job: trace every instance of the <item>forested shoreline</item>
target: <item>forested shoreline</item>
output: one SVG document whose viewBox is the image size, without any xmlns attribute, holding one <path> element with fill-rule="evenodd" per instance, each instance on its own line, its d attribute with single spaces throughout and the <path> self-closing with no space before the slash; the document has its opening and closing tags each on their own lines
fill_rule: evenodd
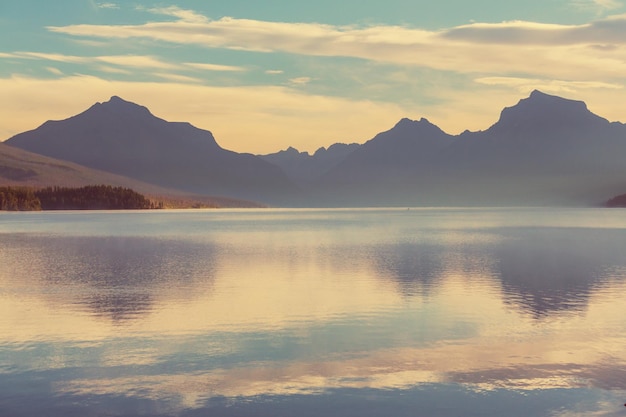
<svg viewBox="0 0 626 417">
<path fill-rule="evenodd" d="M 606 204 L 607 207 L 615 208 L 626 207 L 626 194 L 622 194 L 614 197 L 607 201 Z"/>
<path fill-rule="evenodd" d="M 111 210 L 134 209 L 158 209 L 163 208 L 163 203 L 152 201 L 141 194 L 131 189 L 122 187 L 115 187 L 108 185 L 94 185 L 76 188 L 64 187 L 48 187 L 39 189 L 30 187 L 0 187 L 0 210 L 7 211 L 69 210 Z"/>
</svg>

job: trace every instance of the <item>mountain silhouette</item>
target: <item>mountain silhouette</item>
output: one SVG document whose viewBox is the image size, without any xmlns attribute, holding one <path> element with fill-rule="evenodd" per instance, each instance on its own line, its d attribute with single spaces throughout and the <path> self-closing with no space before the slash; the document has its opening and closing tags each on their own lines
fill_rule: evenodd
<svg viewBox="0 0 626 417">
<path fill-rule="evenodd" d="M 147 108 L 113 96 L 109 101 L 95 104 L 82 113 L 64 120 L 46 122 L 37 129 L 16 135 L 5 142 L 9 145 L 40 154 L 140 180 L 148 183 L 195 193 L 225 196 L 272 202 L 284 195 L 295 191 L 295 187 L 280 169 L 251 154 L 241 154 L 223 149 L 217 144 L 211 132 L 197 128 L 188 123 L 166 121 L 152 115 Z"/>
<path fill-rule="evenodd" d="M 626 150 L 626 126 L 620 123 L 611 123 L 589 111 L 585 103 L 533 91 L 530 96 L 503 110 L 498 121 L 486 131 L 466 132 L 456 136 L 449 135 L 425 119 L 414 121 L 403 119 L 389 131 L 381 133 L 361 146 L 314 183 L 314 201 L 330 205 L 402 205 L 596 205 L 626 189 L 626 165 L 623 161 Z"/>
<path fill-rule="evenodd" d="M 258 155 L 263 159 L 281 168 L 294 183 L 304 186 L 309 185 L 311 182 L 320 177 L 331 169 L 344 159 L 348 155 L 360 146 L 355 143 L 350 144 L 336 143 L 327 148 L 321 147 L 312 155 L 307 152 L 301 152 L 291 146 L 285 150 L 270 154 L 262 155 Z"/>
<path fill-rule="evenodd" d="M 312 155 L 292 148 L 273 154 L 258 156 L 237 153 L 221 148 L 211 133 L 186 123 L 167 122 L 152 115 L 148 109 L 115 96 L 105 103 L 97 103 L 83 113 L 61 121 L 48 121 L 35 130 L 13 136 L 6 144 L 44 155 L 136 179 L 152 184 L 197 193 L 249 199 L 277 205 L 296 206 L 361 206 L 556 205 L 601 205 L 611 196 L 623 194 L 626 189 L 626 125 L 610 121 L 591 113 L 584 102 L 546 94 L 536 90 L 515 105 L 503 109 L 497 122 L 486 130 L 450 135 L 424 118 L 418 120 L 402 119 L 390 130 L 383 132 L 361 145 L 336 144 L 319 150 Z M 4 175 L 29 175 L 26 171 L 11 171 Z"/>
<path fill-rule="evenodd" d="M 624 126 L 618 123 L 613 124 L 589 111 L 584 102 L 564 99 L 534 90 L 528 98 L 520 100 L 518 104 L 503 110 L 498 121 L 484 132 L 465 132 L 454 145 L 450 154 L 457 153 L 456 163 L 472 166 L 478 161 L 485 166 L 496 164 L 497 168 L 502 168 L 500 161 L 505 162 L 509 168 L 519 167 L 523 170 L 528 170 L 529 166 L 539 161 L 550 162 L 552 167 L 572 164 L 569 159 L 577 155 L 583 162 L 595 154 L 599 147 L 609 145 L 609 142 L 620 142 L 620 135 L 623 135 Z M 618 146 L 622 143 L 613 143 Z"/>
</svg>

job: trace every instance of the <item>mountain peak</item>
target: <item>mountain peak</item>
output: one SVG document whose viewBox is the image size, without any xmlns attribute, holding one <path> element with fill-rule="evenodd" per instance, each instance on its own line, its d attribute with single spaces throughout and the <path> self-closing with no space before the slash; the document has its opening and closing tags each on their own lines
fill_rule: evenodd
<svg viewBox="0 0 626 417">
<path fill-rule="evenodd" d="M 559 105 L 568 106 L 572 108 L 576 108 L 579 110 L 587 110 L 586 102 L 575 100 L 569 99 L 558 96 L 545 93 L 539 90 L 535 89 L 530 93 L 529 97 L 525 99 L 521 99 L 518 105 L 525 103 L 530 103 L 534 105 L 540 105 L 538 104 L 549 105 Z"/>
<path fill-rule="evenodd" d="M 521 128 L 535 130 L 547 131 L 555 128 L 559 128 L 588 125 L 590 123 L 607 122 L 606 120 L 590 112 L 584 102 L 547 94 L 538 90 L 533 90 L 528 98 L 522 99 L 515 105 L 503 109 L 499 120 L 492 128 L 499 129 Z"/>
<path fill-rule="evenodd" d="M 120 103 L 122 102 L 127 103 L 129 102 L 116 95 L 110 97 L 109 102 L 114 103 Z"/>
<path fill-rule="evenodd" d="M 530 93 L 529 98 L 541 98 L 552 97 L 556 97 L 543 92 L 537 89 L 535 89 Z"/>
<path fill-rule="evenodd" d="M 126 115 L 131 117 L 146 116 L 154 117 L 151 113 L 148 108 L 126 100 L 114 94 L 108 101 L 94 104 L 89 110 L 104 110 L 115 115 L 120 116 Z"/>
<path fill-rule="evenodd" d="M 401 136 L 411 137 L 418 136 L 434 136 L 447 135 L 440 128 L 423 117 L 418 120 L 412 120 L 408 118 L 403 118 L 388 132 L 392 132 Z"/>
<path fill-rule="evenodd" d="M 409 127 L 413 127 L 422 125 L 429 126 L 427 125 L 432 125 L 434 126 L 430 121 L 423 117 L 418 120 L 413 120 L 405 117 L 400 120 L 395 126 L 397 128 Z"/>
</svg>

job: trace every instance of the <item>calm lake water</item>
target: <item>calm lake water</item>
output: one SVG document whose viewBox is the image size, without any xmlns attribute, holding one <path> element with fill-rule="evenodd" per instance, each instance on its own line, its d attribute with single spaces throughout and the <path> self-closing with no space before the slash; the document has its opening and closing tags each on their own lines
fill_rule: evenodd
<svg viewBox="0 0 626 417">
<path fill-rule="evenodd" d="M 626 416 L 626 209 L 525 209 L 283 210 L 0 213 L 0 416 Z"/>
</svg>

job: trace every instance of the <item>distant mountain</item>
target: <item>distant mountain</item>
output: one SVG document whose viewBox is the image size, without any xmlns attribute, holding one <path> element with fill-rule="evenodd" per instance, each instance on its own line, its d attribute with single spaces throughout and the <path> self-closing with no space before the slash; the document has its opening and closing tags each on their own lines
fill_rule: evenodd
<svg viewBox="0 0 626 417">
<path fill-rule="evenodd" d="M 6 144 L 40 154 L 125 176 L 156 185 L 200 194 L 219 195 L 269 202 L 274 202 L 296 190 L 295 186 L 279 168 L 251 154 L 240 154 L 220 148 L 210 131 L 199 129 L 188 123 L 168 122 L 152 115 L 148 109 L 115 96 L 107 102 L 95 104 L 83 113 L 61 121 L 48 121 L 35 130 L 19 134 L 7 140 Z"/>
<path fill-rule="evenodd" d="M 401 120 L 391 129 L 379 134 L 359 147 L 336 166 L 314 183 L 312 187 L 313 200 L 325 205 L 354 205 L 358 206 L 404 205 L 405 201 L 416 205 L 415 195 L 420 192 L 424 182 L 436 176 L 439 168 L 431 162 L 455 141 L 453 137 L 425 119 L 414 121 L 406 118 Z"/>
<path fill-rule="evenodd" d="M 456 153 L 456 163 L 474 168 L 478 161 L 483 166 L 502 168 L 502 163 L 497 161 L 506 162 L 507 170 L 515 167 L 527 172 L 530 164 L 539 169 L 543 163 L 548 170 L 553 171 L 561 164 L 568 168 L 573 162 L 571 158 L 578 158 L 580 163 L 587 161 L 596 163 L 593 156 L 609 157 L 609 161 L 615 160 L 614 156 L 608 155 L 602 146 L 623 146 L 624 126 L 620 123 L 611 123 L 589 111 L 584 102 L 569 100 L 535 91 L 527 99 L 523 99 L 516 105 L 503 110 L 499 120 L 485 132 L 463 133 L 448 154 L 448 158 Z"/>
<path fill-rule="evenodd" d="M 378 135 L 361 145 L 335 144 L 327 149 L 322 148 L 313 155 L 292 148 L 260 157 L 223 150 L 210 133 L 187 124 L 167 122 L 154 116 L 144 107 L 113 97 L 108 102 L 96 104 L 83 113 L 63 121 L 47 122 L 37 129 L 17 135 L 7 141 L 8 145 L 106 171 L 123 175 L 152 184 L 197 193 L 236 197 L 289 206 L 403 206 L 540 205 L 602 205 L 609 197 L 623 193 L 626 188 L 626 126 L 621 123 L 612 123 L 590 112 L 585 103 L 533 91 L 530 96 L 503 110 L 498 121 L 487 130 L 450 135 L 425 119 L 415 120 L 402 119 L 391 129 Z M 0 176 L 26 182 L 33 175 L 30 167 L 0 167 Z"/>
<path fill-rule="evenodd" d="M 498 122 L 485 131 L 467 132 L 457 136 L 450 136 L 424 119 L 418 121 L 402 120 L 392 129 L 378 135 L 363 145 L 314 184 L 312 200 L 324 205 L 484 205 L 601 204 L 609 196 L 617 194 L 626 187 L 626 126 L 620 123 L 612 123 L 590 112 L 583 102 L 570 100 L 535 91 L 516 105 L 503 110 Z"/>
<path fill-rule="evenodd" d="M 395 177 L 399 179 L 414 175 L 421 171 L 423 166 L 428 163 L 453 142 L 454 138 L 447 134 L 424 118 L 418 121 L 406 119 L 401 120 L 390 130 L 379 134 L 361 146 L 330 171 L 333 173 L 324 177 L 321 183 L 340 183 L 353 184 L 365 181 L 370 182 L 385 177 Z"/>
<path fill-rule="evenodd" d="M 620 123 L 611 123 L 589 111 L 584 102 L 566 99 L 534 91 L 528 98 L 520 100 L 518 105 L 503 109 L 499 121 L 485 131 L 461 134 L 444 156 L 444 162 L 456 166 L 457 176 L 473 178 L 476 183 L 491 184 L 487 191 L 498 200 L 507 201 L 553 204 L 601 204 L 607 197 L 626 186 L 626 126 Z"/>
<path fill-rule="evenodd" d="M 349 144 L 337 143 L 327 148 L 321 147 L 312 155 L 307 152 L 300 152 L 296 149 L 292 147 L 276 153 L 263 155 L 258 155 L 263 159 L 281 168 L 294 183 L 301 185 L 307 185 L 318 179 L 344 159 L 360 146 L 355 143 Z"/>
</svg>

